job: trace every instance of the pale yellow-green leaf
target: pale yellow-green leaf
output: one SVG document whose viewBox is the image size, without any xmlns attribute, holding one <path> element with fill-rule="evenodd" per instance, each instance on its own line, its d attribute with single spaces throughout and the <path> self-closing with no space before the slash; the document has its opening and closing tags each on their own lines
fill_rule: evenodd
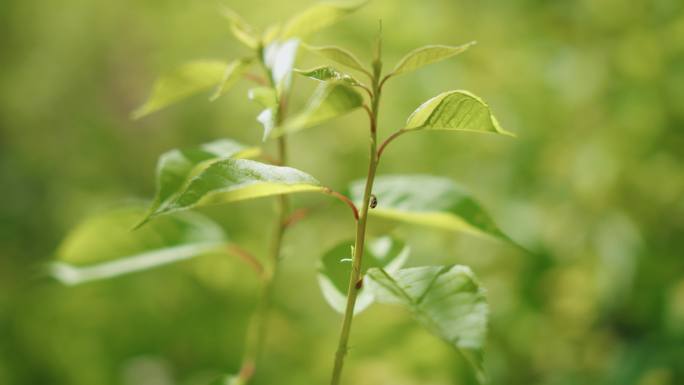
<svg viewBox="0 0 684 385">
<path fill-rule="evenodd" d="M 137 119 L 145 116 L 157 111 L 183 99 L 200 92 L 205 91 L 221 82 L 224 77 L 228 63 L 222 61 L 210 60 L 198 60 L 187 63 L 173 71 L 159 77 L 154 84 L 151 94 L 146 102 L 132 113 L 132 118 Z"/>
<path fill-rule="evenodd" d="M 285 23 L 281 33 L 281 38 L 286 39 L 294 37 L 303 38 L 310 34 L 335 23 L 345 16 L 355 11 L 368 2 L 366 0 L 360 1 L 333 1 L 321 2 L 306 9 L 293 17 Z"/>
<path fill-rule="evenodd" d="M 392 76 L 401 74 L 413 71 L 422 67 L 454 56 L 463 52 L 473 45 L 475 44 L 475 42 L 471 42 L 460 46 L 432 45 L 419 48 L 410 52 L 399 61 L 390 74 Z"/>
<path fill-rule="evenodd" d="M 257 31 L 238 14 L 234 10 L 222 4 L 220 7 L 222 15 L 229 21 L 232 34 L 234 35 L 236 39 L 244 44 L 249 48 L 254 49 L 258 48 L 259 44 L 259 35 Z"/>
<path fill-rule="evenodd" d="M 369 72 L 354 54 L 340 47 L 334 46 L 314 46 L 306 45 L 305 48 L 310 51 L 333 61 L 351 68 L 368 74 Z"/>
<path fill-rule="evenodd" d="M 222 80 L 217 87 L 214 93 L 210 98 L 211 102 L 217 99 L 221 96 L 239 80 L 249 68 L 254 60 L 253 58 L 245 58 L 237 60 L 231 62 L 226 66 Z"/>
</svg>

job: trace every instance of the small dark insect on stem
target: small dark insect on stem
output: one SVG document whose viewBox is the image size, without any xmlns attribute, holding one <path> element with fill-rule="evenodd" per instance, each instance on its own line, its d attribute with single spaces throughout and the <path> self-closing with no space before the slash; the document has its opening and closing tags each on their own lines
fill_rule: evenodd
<svg viewBox="0 0 684 385">
<path fill-rule="evenodd" d="M 377 197 L 373 194 L 371 194 L 370 203 L 370 208 L 372 209 L 376 207 L 378 202 L 377 199 Z"/>
</svg>

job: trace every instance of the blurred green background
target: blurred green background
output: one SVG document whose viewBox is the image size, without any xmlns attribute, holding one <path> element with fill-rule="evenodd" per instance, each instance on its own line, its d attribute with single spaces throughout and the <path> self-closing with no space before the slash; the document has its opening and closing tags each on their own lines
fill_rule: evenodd
<svg viewBox="0 0 684 385">
<path fill-rule="evenodd" d="M 429 43 L 458 44 L 477 39 L 478 45 L 459 57 L 393 80 L 386 88 L 381 116 L 381 136 L 393 132 L 419 103 L 447 89 L 466 88 L 488 100 L 504 127 L 518 134 L 518 139 L 462 133 L 421 133 L 403 136 L 386 152 L 380 173 L 427 173 L 452 177 L 474 192 L 511 236 L 535 252 L 531 255 L 472 237 L 371 220 L 370 234 L 392 233 L 406 239 L 413 247 L 412 263 L 462 263 L 470 265 L 488 288 L 492 314 L 486 361 L 493 384 L 605 384 L 672 385 L 684 383 L 684 4 L 681 0 L 487 1 L 422 0 L 375 0 L 359 12 L 308 40 L 314 44 L 342 44 L 368 61 L 379 18 L 384 26 L 386 64 L 391 65 L 408 50 Z M 155 75 L 193 58 L 235 58 L 247 53 L 231 36 L 213 1 L 0 1 L 0 239 L 0 384 L 141 385 L 199 385 L 239 367 L 246 325 L 256 303 L 258 283 L 238 260 L 206 257 L 116 279 L 68 288 L 38 276 L 67 230 L 85 216 L 122 199 L 152 197 L 155 162 L 160 152 L 224 137 L 259 144 L 258 107 L 245 99 L 245 82 L 212 104 L 203 95 L 140 121 L 130 121 L 127 114 L 145 99 Z M 345 206 L 317 196 L 300 195 L 295 204 L 322 208 L 288 233 L 264 363 L 254 384 L 302 385 L 327 383 L 340 320 L 319 295 L 316 279 L 317 258 L 327 249 L 354 234 Z M 344 382 L 359 385 L 420 385 L 471 384 L 475 382 L 455 352 L 412 323 L 407 314 L 395 308 L 378 305 L 356 318 Z M 366 116 L 360 112 L 291 137 L 291 163 L 339 190 L 365 173 L 367 160 Z M 233 239 L 262 255 L 273 219 L 272 200 L 265 199 L 204 210 L 223 224 Z M 252 23 L 263 27 L 310 4 L 308 0 L 227 2 Z M 311 81 L 296 78 L 297 106 L 312 89 Z M 300 62 L 303 67 L 322 61 L 302 52 Z"/>
</svg>

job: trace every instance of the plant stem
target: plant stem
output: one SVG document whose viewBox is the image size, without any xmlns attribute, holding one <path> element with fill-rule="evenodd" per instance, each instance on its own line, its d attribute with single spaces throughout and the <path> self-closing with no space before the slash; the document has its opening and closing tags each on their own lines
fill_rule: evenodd
<svg viewBox="0 0 684 385">
<path fill-rule="evenodd" d="M 350 334 L 356 301 L 363 284 L 361 273 L 362 261 L 365 245 L 365 239 L 369 206 L 375 175 L 379 159 L 377 149 L 377 124 L 380 95 L 380 86 L 378 80 L 380 76 L 380 70 L 379 59 L 376 58 L 376 64 L 374 68 L 372 101 L 369 115 L 370 119 L 370 133 L 369 164 L 364 193 L 363 201 L 356 226 L 356 234 L 352 264 L 347 294 L 347 301 L 337 349 L 334 362 L 331 385 L 339 385 L 345 357 L 348 350 L 348 342 Z"/>
</svg>

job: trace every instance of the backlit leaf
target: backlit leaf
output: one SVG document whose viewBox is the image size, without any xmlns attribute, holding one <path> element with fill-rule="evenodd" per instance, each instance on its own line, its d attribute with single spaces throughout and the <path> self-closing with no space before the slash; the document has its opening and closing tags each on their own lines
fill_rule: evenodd
<svg viewBox="0 0 684 385">
<path fill-rule="evenodd" d="M 368 1 L 335 1 L 323 2 L 313 5 L 290 19 L 284 26 L 282 32 L 281 37 L 285 39 L 293 37 L 303 38 L 310 34 L 333 24 L 345 16 L 355 11 Z"/>
<path fill-rule="evenodd" d="M 227 6 L 221 5 L 221 14 L 230 22 L 230 28 L 232 33 L 236 38 L 236 39 L 252 49 L 256 49 L 259 44 L 259 36 L 256 30 L 250 25 L 238 14 Z"/>
<path fill-rule="evenodd" d="M 187 63 L 179 68 L 160 77 L 156 81 L 153 87 L 152 93 L 146 102 L 132 113 L 132 118 L 137 119 L 145 116 L 157 111 L 185 98 L 200 92 L 205 91 L 219 84 L 224 77 L 228 63 L 222 61 L 206 60 L 200 60 Z"/>
<path fill-rule="evenodd" d="M 488 307 L 485 292 L 468 267 L 457 265 L 408 268 L 392 273 L 377 268 L 369 269 L 367 276 L 367 288 L 375 297 L 377 302 L 401 305 L 407 308 L 418 322 L 427 329 L 461 352 L 475 369 L 479 380 L 484 383 L 483 356 L 483 347 L 485 342 L 488 316 Z"/>
<path fill-rule="evenodd" d="M 217 99 L 221 96 L 237 82 L 241 78 L 251 65 L 254 59 L 252 58 L 245 58 L 237 60 L 231 62 L 226 66 L 222 80 L 218 85 L 214 93 L 210 98 L 211 102 Z"/>
<path fill-rule="evenodd" d="M 475 42 L 471 42 L 460 46 L 432 45 L 422 47 L 412 51 L 401 59 L 390 74 L 392 76 L 401 74 L 413 71 L 422 67 L 454 56 L 463 52 L 473 45 L 475 44 Z"/>
<path fill-rule="evenodd" d="M 162 206 L 168 204 L 194 174 L 195 169 L 200 165 L 208 161 L 233 157 L 238 158 L 255 156 L 261 151 L 255 147 L 249 147 L 228 139 L 221 139 L 192 148 L 171 150 L 161 155 L 157 164 L 156 179 L 157 189 L 155 197 L 150 208 L 150 212 L 154 212 Z"/>
<path fill-rule="evenodd" d="M 281 135 L 287 132 L 295 132 L 315 125 L 350 112 L 362 106 L 363 102 L 363 97 L 352 87 L 343 83 L 337 82 L 326 82 L 319 85 L 310 99 L 304 111 L 292 117 L 290 120 L 286 121 L 283 127 L 275 132 L 275 136 Z"/>
<path fill-rule="evenodd" d="M 351 247 L 354 243 L 353 239 L 339 244 L 325 253 L 321 259 L 321 264 L 319 270 L 318 280 L 323 294 L 328 303 L 338 312 L 344 313 L 346 305 L 346 297 L 352 264 L 352 254 Z M 387 237 L 383 237 L 367 243 L 362 262 L 362 275 L 370 268 L 375 267 L 382 268 L 389 272 L 394 272 L 403 266 L 410 252 L 410 248 L 400 241 Z M 357 298 L 354 313 L 358 314 L 372 304 L 373 298 L 370 292 L 362 289 Z"/>
<path fill-rule="evenodd" d="M 222 158 L 201 163 L 192 170 L 191 175 L 173 195 L 154 210 L 150 210 L 147 219 L 163 214 L 192 208 L 275 195 L 309 191 L 323 191 L 324 189 L 317 180 L 308 174 L 293 168 L 270 165 L 254 161 L 241 159 Z"/>
<path fill-rule="evenodd" d="M 128 205 L 101 213 L 85 220 L 69 233 L 58 249 L 56 256 L 57 261 L 50 266 L 51 275 L 64 284 L 73 285 L 89 281 L 103 279 L 148 269 L 205 254 L 225 250 L 227 239 L 221 228 L 209 219 L 196 213 L 187 212 L 164 217 L 137 231 L 131 231 L 132 227 L 146 211 L 142 205 Z"/>
<path fill-rule="evenodd" d="M 488 214 L 472 196 L 454 182 L 446 178 L 427 175 L 387 175 L 376 177 L 372 193 L 377 197 L 377 206 L 369 211 L 370 214 L 395 220 L 481 235 L 497 238 L 506 241 L 510 241 L 508 237 L 502 233 Z M 356 202 L 361 202 L 363 196 L 365 181 L 357 181 L 352 184 L 350 191 L 352 199 Z"/>
<path fill-rule="evenodd" d="M 456 130 L 494 133 L 512 136 L 515 136 L 501 127 L 488 106 L 482 99 L 466 91 L 457 90 L 445 92 L 427 101 L 420 106 L 409 116 L 404 130 Z"/>
<path fill-rule="evenodd" d="M 271 73 L 272 80 L 279 95 L 290 88 L 292 72 L 296 57 L 299 44 L 299 40 L 292 38 L 284 41 L 278 40 L 272 42 L 265 47 L 263 51 L 263 61 Z"/>
<path fill-rule="evenodd" d="M 368 72 L 354 54 L 340 47 L 334 46 L 321 46 L 319 47 L 306 45 L 304 48 L 338 63 L 362 72 L 368 73 Z"/>
</svg>

